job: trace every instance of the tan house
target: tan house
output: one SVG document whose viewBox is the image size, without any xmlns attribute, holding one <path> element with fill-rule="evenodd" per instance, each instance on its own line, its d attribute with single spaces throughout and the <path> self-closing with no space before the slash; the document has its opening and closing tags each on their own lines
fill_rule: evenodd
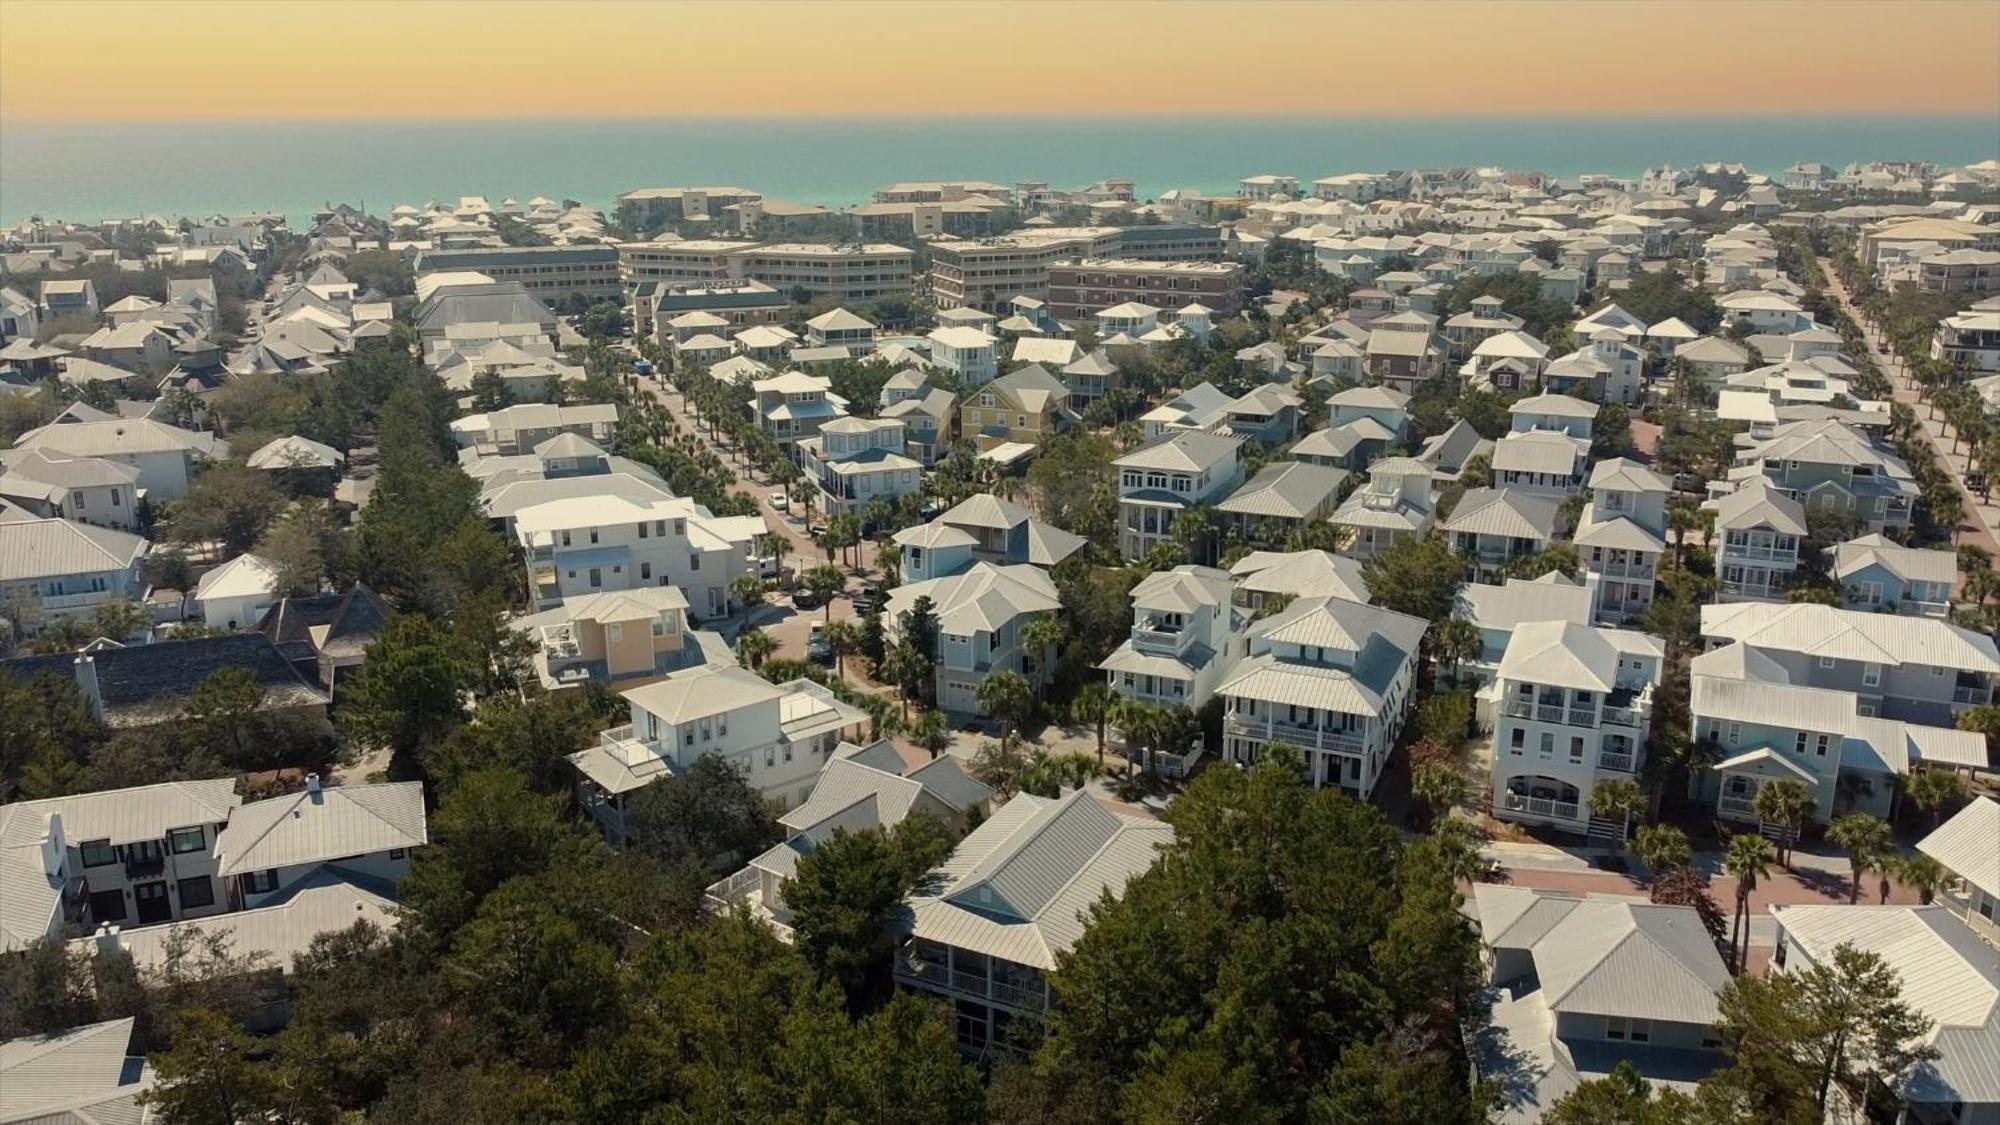
<svg viewBox="0 0 2000 1125">
<path fill-rule="evenodd" d="M 1008 442 L 1032 445 L 1067 428 L 1077 417 L 1069 407 L 1069 387 L 1057 376 L 1040 365 L 1028 365 L 992 382 L 967 399 L 961 409 L 961 432 L 972 437 L 982 454 Z"/>
<path fill-rule="evenodd" d="M 705 664 L 734 662 L 719 637 L 690 629 L 687 622 L 688 602 L 679 587 L 656 586 L 569 598 L 553 609 L 519 618 L 514 626 L 534 644 L 532 664 L 545 686 L 553 689 L 591 683 L 631 686 L 666 676 L 670 672 Z"/>
</svg>

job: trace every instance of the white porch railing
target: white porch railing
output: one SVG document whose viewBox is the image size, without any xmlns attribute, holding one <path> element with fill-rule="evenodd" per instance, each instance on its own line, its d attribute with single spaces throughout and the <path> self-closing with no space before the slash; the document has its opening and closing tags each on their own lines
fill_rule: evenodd
<svg viewBox="0 0 2000 1125">
<path fill-rule="evenodd" d="M 1725 818 L 1755 822 L 1760 821 L 1754 806 L 1754 799 L 1748 800 L 1724 795 L 1718 798 L 1717 807 L 1718 813 Z"/>
<path fill-rule="evenodd" d="M 1502 793 L 1498 798 L 1504 810 L 1538 816 L 1575 820 L 1580 819 L 1581 808 L 1577 802 L 1565 802 L 1510 793 Z"/>
<path fill-rule="evenodd" d="M 1628 773 L 1632 772 L 1635 762 L 1635 754 L 1610 751 L 1600 751 L 1598 762 L 1600 768 L 1620 772 Z"/>
</svg>

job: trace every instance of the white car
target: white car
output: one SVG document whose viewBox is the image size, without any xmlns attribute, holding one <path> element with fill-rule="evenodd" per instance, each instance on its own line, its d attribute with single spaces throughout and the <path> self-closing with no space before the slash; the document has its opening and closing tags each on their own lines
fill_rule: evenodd
<svg viewBox="0 0 2000 1125">
<path fill-rule="evenodd" d="M 769 503 L 774 510 L 783 512 L 789 510 L 789 498 L 786 492 L 780 490 L 772 492 L 769 496 Z"/>
</svg>

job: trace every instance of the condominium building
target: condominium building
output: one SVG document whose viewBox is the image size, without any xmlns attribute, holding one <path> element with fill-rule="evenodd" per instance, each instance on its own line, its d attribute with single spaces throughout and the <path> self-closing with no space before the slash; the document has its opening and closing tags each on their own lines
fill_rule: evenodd
<svg viewBox="0 0 2000 1125">
<path fill-rule="evenodd" d="M 805 292 L 813 299 L 827 298 L 845 303 L 865 301 L 888 294 L 912 291 L 914 253 L 905 247 L 880 242 L 853 244 L 781 243 L 759 245 L 735 252 L 731 266 L 735 276 L 753 279 L 786 293 Z"/>
<path fill-rule="evenodd" d="M 634 230 L 650 232 L 691 222 L 716 223 L 723 219 L 725 207 L 762 200 L 761 193 L 738 187 L 712 186 L 707 187 L 645 188 L 621 193 L 616 200 L 615 216 L 620 223 Z"/>
<path fill-rule="evenodd" d="M 791 304 L 789 295 L 757 281 L 726 281 L 683 284 L 653 280 L 636 283 L 633 289 L 635 333 L 654 336 L 661 344 L 677 343 L 685 336 L 673 326 L 677 320 L 695 313 L 713 319 L 702 331 L 739 333 L 760 327 L 773 330 L 790 314 Z"/>
<path fill-rule="evenodd" d="M 598 244 L 571 245 L 487 247 L 420 251 L 412 266 L 417 275 L 468 271 L 480 273 L 497 282 L 517 282 L 535 297 L 552 303 L 575 294 L 585 298 L 618 300 L 623 298 L 622 253 L 618 246 Z"/>
<path fill-rule="evenodd" d="M 1057 799 L 1017 794 L 962 840 L 944 865 L 908 901 L 908 939 L 898 954 L 893 973 L 898 985 L 950 1001 L 958 1046 L 969 1055 L 982 1058 L 1017 1041 L 1008 1031 L 1014 1020 L 1042 1020 L 1053 997 L 1047 981 L 1060 956 L 1082 936 L 1089 907 L 1107 895 L 1118 896 L 1128 882 L 1150 868 L 1160 850 L 1172 845 L 1173 831 L 1166 823 L 1116 814 L 1081 789 Z"/>
<path fill-rule="evenodd" d="M 1641 632 L 1587 626 L 1553 619 L 1514 626 L 1495 676 L 1496 738 L 1491 780 L 1494 816 L 1504 819 L 1545 824 L 1580 834 L 1622 838 L 1630 826 L 1594 817 L 1589 805 L 1591 792 L 1603 780 L 1634 780 L 1642 767 L 1653 706 L 1653 690 L 1660 680 L 1665 646 L 1657 639 Z"/>
<path fill-rule="evenodd" d="M 674 238 L 651 242 L 627 242 L 618 247 L 622 280 L 628 289 L 646 281 L 656 281 L 670 287 L 709 285 L 745 279 L 736 268 L 740 263 L 735 256 L 738 252 L 758 247 L 759 243 L 743 240 Z"/>
<path fill-rule="evenodd" d="M 1243 657 L 1216 690 L 1225 701 L 1222 755 L 1227 763 L 1254 764 L 1269 744 L 1281 743 L 1301 750 L 1307 775 L 1314 787 L 1337 786 L 1354 798 L 1367 800 L 1379 780 L 1411 704 L 1420 642 L 1429 624 L 1421 619 L 1337 597 L 1303 598 L 1249 628 Z"/>
<path fill-rule="evenodd" d="M 660 681 L 620 692 L 628 707 L 629 722 L 602 732 L 597 744 L 568 756 L 578 773 L 577 789 L 583 807 L 613 840 L 624 840 L 630 795 L 660 779 L 691 770 L 700 757 L 717 757 L 733 768 L 766 799 L 788 809 L 808 799 L 824 762 L 866 722 L 866 712 L 840 701 L 829 689 L 804 678 L 776 685 L 752 671 L 731 665 L 714 665 L 677 672 Z"/>
<path fill-rule="evenodd" d="M 1932 340 L 1930 350 L 1932 358 L 1957 366 L 1961 365 L 1973 371 L 1985 373 L 2000 372 L 2000 308 L 1976 309 L 1940 320 Z"/>
<path fill-rule="evenodd" d="M 1237 262 L 1090 258 L 1059 260 L 1050 264 L 1047 301 L 1051 314 L 1065 321 L 1087 317 L 1101 309 L 1127 302 L 1140 302 L 1176 309 L 1193 301 L 1207 307 L 1215 317 L 1233 317 L 1242 307 L 1245 269 Z"/>
</svg>

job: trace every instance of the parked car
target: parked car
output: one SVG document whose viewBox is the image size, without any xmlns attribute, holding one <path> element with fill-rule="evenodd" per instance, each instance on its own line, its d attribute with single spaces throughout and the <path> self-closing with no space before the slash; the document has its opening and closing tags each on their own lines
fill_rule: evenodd
<svg viewBox="0 0 2000 1125">
<path fill-rule="evenodd" d="M 769 494 L 769 502 L 772 508 L 781 512 L 789 511 L 789 495 L 782 490 L 776 490 Z"/>
<path fill-rule="evenodd" d="M 807 647 L 808 659 L 821 663 L 831 663 L 832 655 L 825 631 L 825 622 L 814 622 L 811 626 Z"/>
<path fill-rule="evenodd" d="M 775 556 L 753 556 L 748 559 L 751 574 L 757 577 L 767 579 L 777 579 L 780 574 L 780 562 Z"/>
<path fill-rule="evenodd" d="M 792 602 L 795 608 L 802 609 L 808 609 L 817 608 L 823 604 L 825 599 L 810 587 L 801 587 L 792 593 Z"/>
</svg>

